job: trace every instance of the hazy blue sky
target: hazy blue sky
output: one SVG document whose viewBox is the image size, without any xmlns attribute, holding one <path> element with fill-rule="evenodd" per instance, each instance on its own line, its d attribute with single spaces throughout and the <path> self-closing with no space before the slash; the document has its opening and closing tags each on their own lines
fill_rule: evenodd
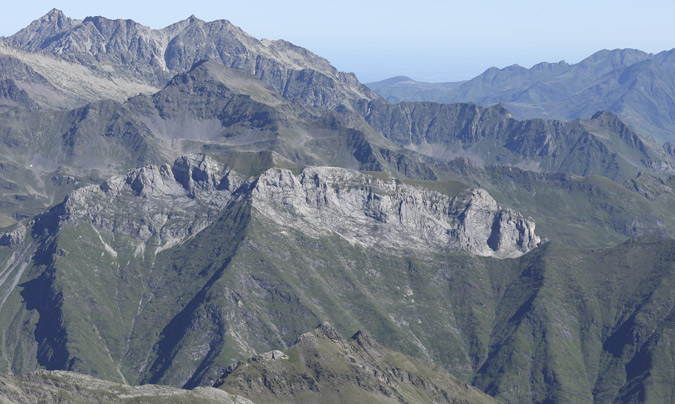
<svg viewBox="0 0 675 404">
<path fill-rule="evenodd" d="M 53 8 L 59 8 L 72 18 L 100 15 L 110 18 L 129 18 L 154 28 L 160 28 L 194 14 L 204 20 L 227 19 L 257 38 L 284 39 L 305 47 L 330 60 L 340 70 L 353 72 L 365 83 L 401 74 L 425 81 L 451 81 L 471 78 L 491 66 L 504 67 L 515 63 L 528 67 L 542 61 L 556 62 L 562 60 L 574 63 L 602 48 L 637 48 L 651 53 L 675 48 L 675 1 L 573 0 L 548 2 L 528 0 L 442 1 L 421 0 L 404 2 L 392 0 L 388 1 L 348 0 L 325 2 L 299 0 L 277 1 L 260 0 L 256 1 L 207 1 L 191 0 L 158 2 L 138 0 L 90 1 L 15 1 L 4 5 L 0 21 L 0 35 L 9 36 Z"/>
</svg>

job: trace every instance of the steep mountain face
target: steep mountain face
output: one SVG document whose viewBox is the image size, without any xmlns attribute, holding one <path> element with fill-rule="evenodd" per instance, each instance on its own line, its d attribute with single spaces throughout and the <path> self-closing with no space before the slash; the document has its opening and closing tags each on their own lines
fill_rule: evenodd
<svg viewBox="0 0 675 404">
<path fill-rule="evenodd" d="M 189 70 L 193 64 L 205 59 L 215 60 L 235 70 L 253 75 L 274 88 L 279 94 L 288 99 L 298 98 L 317 108 L 329 108 L 358 99 L 377 99 L 377 95 L 357 81 L 355 76 L 339 72 L 327 61 L 304 49 L 283 41 L 257 40 L 225 20 L 206 22 L 193 17 L 160 30 L 153 30 L 131 20 L 111 20 L 101 17 L 89 17 L 81 21 L 68 18 L 60 11 L 55 9 L 4 41 L 9 47 L 22 51 L 49 55 L 99 71 L 104 70 L 102 76 L 113 80 L 120 77 L 132 82 L 140 82 L 153 87 L 161 87 L 174 75 Z"/>
<path fill-rule="evenodd" d="M 307 168 L 297 177 L 287 170 L 269 170 L 260 176 L 253 194 L 253 207 L 267 219 L 281 226 L 289 225 L 306 234 L 317 237 L 338 234 L 350 242 L 369 247 L 377 245 L 392 249 L 411 248 L 421 251 L 465 250 L 480 256 L 517 257 L 541 244 L 541 239 L 534 234 L 535 223 L 510 209 L 502 209 L 486 191 L 472 188 L 453 198 L 439 193 L 400 183 L 394 180 L 385 181 L 373 180 L 362 174 L 347 170 L 334 168 Z"/>
<path fill-rule="evenodd" d="M 675 237 L 672 213 L 674 175 L 663 178 L 642 172 L 635 177 L 621 184 L 600 176 L 580 176 L 563 173 L 539 173 L 512 167 L 483 167 L 467 159 L 459 159 L 444 163 L 436 163 L 431 166 L 440 179 L 435 181 L 423 181 L 424 185 L 438 189 L 454 189 L 464 184 L 485 189 L 498 201 L 508 201 L 511 207 L 536 220 L 538 235 L 583 249 L 613 246 L 629 238 L 642 237 L 650 235 L 669 238 Z"/>
<path fill-rule="evenodd" d="M 109 99 L 121 102 L 132 96 L 142 93 L 150 93 L 158 91 L 158 87 L 147 83 L 141 78 L 128 74 L 119 74 L 105 70 L 99 70 L 74 62 L 70 62 L 49 54 L 39 53 L 31 53 L 10 47 L 0 37 L 0 56 L 3 66 L 3 75 L 14 80 L 21 89 L 25 91 L 28 97 L 40 107 L 48 109 L 65 110 L 82 106 L 88 103 Z"/>
<path fill-rule="evenodd" d="M 0 89 L 1 87 L 0 98 L 4 106 L 20 106 L 27 107 L 31 109 L 39 108 L 39 104 L 30 97 L 29 92 L 33 88 L 37 87 L 43 92 L 47 93 L 56 91 L 52 85 L 32 68 L 18 59 L 14 57 L 6 55 L 0 55 Z"/>
<path fill-rule="evenodd" d="M 454 83 L 423 83 L 408 79 L 389 80 L 368 85 L 389 101 L 432 101 L 445 103 L 472 102 L 487 106 L 502 102 L 520 119 L 541 118 L 570 120 L 589 117 L 597 111 L 606 110 L 616 114 L 645 136 L 652 136 L 661 142 L 672 141 L 675 131 L 675 120 L 672 114 L 675 89 L 674 60 L 675 50 L 665 51 L 654 55 L 631 49 L 601 50 L 576 64 L 558 63 L 541 63 L 528 69 L 515 65 L 503 69 L 491 68 L 471 80 Z"/>
<path fill-rule="evenodd" d="M 675 170 L 675 161 L 661 148 L 644 140 L 614 115 L 607 113 L 597 113 L 588 121 L 561 122 L 535 119 L 524 121 L 515 120 L 509 111 L 501 104 L 485 108 L 472 104 L 401 103 L 395 104 L 374 102 L 367 105 L 365 119 L 370 125 L 378 130 L 387 138 L 402 146 L 433 158 L 447 161 L 460 157 L 467 157 L 482 165 L 509 165 L 534 171 L 553 172 L 564 172 L 582 175 L 597 174 L 616 180 L 623 181 L 633 177 L 641 170 L 672 174 Z"/>
<path fill-rule="evenodd" d="M 300 335 L 295 344 L 285 351 L 272 351 L 233 366 L 218 383 L 220 389 L 253 399 L 258 403 L 286 403 L 309 402 L 340 403 L 458 403 L 498 403 L 494 399 L 459 381 L 440 367 L 389 350 L 376 343 L 372 337 L 359 331 L 350 339 L 341 339 L 337 331 L 329 323 L 323 323 L 316 330 Z"/>
</svg>

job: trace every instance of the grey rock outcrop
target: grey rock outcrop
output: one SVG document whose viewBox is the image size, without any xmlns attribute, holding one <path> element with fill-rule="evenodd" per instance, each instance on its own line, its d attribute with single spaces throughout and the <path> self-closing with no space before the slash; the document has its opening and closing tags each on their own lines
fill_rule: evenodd
<svg viewBox="0 0 675 404">
<path fill-rule="evenodd" d="M 232 192 L 243 181 L 231 172 L 223 173 L 223 167 L 204 155 L 190 155 L 178 158 L 171 167 L 167 164 L 159 166 L 153 165 L 136 170 L 126 175 L 113 177 L 99 186 L 88 186 L 74 191 L 67 197 L 64 205 L 66 213 L 62 220 L 71 223 L 91 223 L 97 230 L 112 233 L 120 233 L 159 246 L 162 250 L 193 236 L 213 222 L 216 214 L 231 200 Z"/>
<path fill-rule="evenodd" d="M 20 245 L 24 243 L 26 237 L 27 231 L 26 227 L 22 223 L 18 223 L 15 228 L 10 231 L 4 233 L 0 233 L 0 245 L 4 246 L 8 246 L 12 247 Z"/>
<path fill-rule="evenodd" d="M 542 241 L 534 232 L 535 222 L 513 210 L 501 208 L 488 193 L 481 189 L 471 189 L 453 198 L 434 191 L 401 183 L 395 180 L 384 181 L 347 169 L 323 167 L 309 167 L 296 177 L 288 170 L 276 168 L 268 170 L 259 179 L 252 193 L 253 207 L 263 216 L 279 225 L 297 230 L 314 237 L 336 234 L 351 242 L 369 246 L 378 245 L 394 249 L 449 250 L 462 250 L 478 255 L 504 258 L 520 256 L 538 246 Z"/>
</svg>

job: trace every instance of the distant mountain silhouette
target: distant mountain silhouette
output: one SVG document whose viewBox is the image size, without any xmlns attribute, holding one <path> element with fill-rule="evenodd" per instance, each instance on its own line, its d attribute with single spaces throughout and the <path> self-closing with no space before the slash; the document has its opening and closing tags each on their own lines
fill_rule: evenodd
<svg viewBox="0 0 675 404">
<path fill-rule="evenodd" d="M 443 103 L 472 102 L 486 106 L 503 102 L 517 119 L 541 118 L 570 120 L 589 117 L 597 111 L 604 110 L 615 113 L 645 137 L 652 136 L 660 142 L 675 140 L 675 49 L 654 54 L 650 54 L 634 49 L 600 50 L 577 64 L 569 64 L 563 61 L 558 63 L 540 63 L 528 69 L 515 65 L 500 69 L 492 67 L 473 79 L 464 82 L 434 83 L 417 82 L 408 78 L 397 77 L 367 85 L 391 102 L 410 101 L 431 101 Z"/>
</svg>

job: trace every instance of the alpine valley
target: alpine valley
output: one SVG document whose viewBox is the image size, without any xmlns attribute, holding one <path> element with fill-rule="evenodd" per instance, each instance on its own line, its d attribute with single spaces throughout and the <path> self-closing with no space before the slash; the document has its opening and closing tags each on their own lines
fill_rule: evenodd
<svg viewBox="0 0 675 404">
<path fill-rule="evenodd" d="M 629 50 L 603 51 L 580 63 L 491 70 L 474 80 L 437 89 L 405 84 L 418 100 L 392 103 L 319 56 L 283 40 L 257 40 L 226 20 L 206 22 L 193 16 L 157 31 L 134 22 L 96 17 L 75 20 L 54 9 L 11 37 L 0 38 L 0 301 L 0 402 L 5 403 L 367 403 L 675 403 L 675 138 L 672 51 L 655 55 Z M 402 87 L 399 79 L 370 86 L 393 101 L 414 97 L 391 92 Z"/>
</svg>

